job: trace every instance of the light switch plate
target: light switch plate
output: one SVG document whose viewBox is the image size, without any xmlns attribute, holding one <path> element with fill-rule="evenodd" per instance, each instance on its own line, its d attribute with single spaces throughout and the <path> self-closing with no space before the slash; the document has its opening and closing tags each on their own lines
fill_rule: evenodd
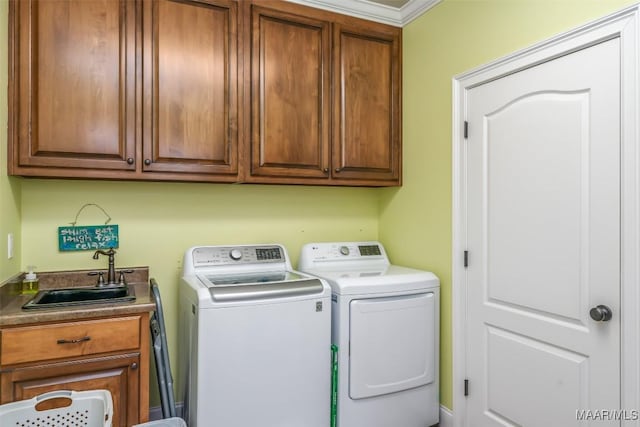
<svg viewBox="0 0 640 427">
<path fill-rule="evenodd" d="M 8 233 L 7 238 L 7 255 L 8 259 L 12 259 L 13 258 L 14 246 L 14 238 L 13 233 Z"/>
</svg>

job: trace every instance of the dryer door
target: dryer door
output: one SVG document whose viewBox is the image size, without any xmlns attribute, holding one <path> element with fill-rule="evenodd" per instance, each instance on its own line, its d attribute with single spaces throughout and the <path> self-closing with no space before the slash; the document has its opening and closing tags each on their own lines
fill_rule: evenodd
<svg viewBox="0 0 640 427">
<path fill-rule="evenodd" d="M 428 384 L 434 381 L 435 375 L 436 297 L 433 292 L 406 296 L 352 300 L 350 304 L 350 363 L 349 394 L 352 399 L 360 399 L 404 390 Z"/>
</svg>

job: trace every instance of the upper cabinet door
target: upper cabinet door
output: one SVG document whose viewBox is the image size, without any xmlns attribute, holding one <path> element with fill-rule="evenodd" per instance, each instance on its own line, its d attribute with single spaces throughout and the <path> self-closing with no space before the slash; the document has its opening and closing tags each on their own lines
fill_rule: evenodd
<svg viewBox="0 0 640 427">
<path fill-rule="evenodd" d="M 400 96 L 401 68 L 401 29 L 380 25 L 364 26 L 360 27 L 336 24 L 334 28 L 334 110 L 333 169 L 332 173 L 334 179 L 348 179 L 374 181 L 387 181 L 390 185 L 399 184 L 401 176 L 401 110 Z"/>
<path fill-rule="evenodd" d="M 44 166 L 52 168 L 113 169 L 135 170 L 135 55 L 136 3 L 129 1 L 108 0 L 100 1 L 73 0 L 22 0 L 10 2 L 10 54 L 11 60 L 9 97 L 10 103 L 10 172 L 16 173 L 22 167 Z"/>
<path fill-rule="evenodd" d="M 237 174 L 238 132 L 238 38 L 237 34 L 238 10 L 236 2 L 224 0 L 192 1 L 164 0 L 144 2 L 143 45 L 144 66 L 143 165 L 143 172 L 171 172 L 195 174 Z"/>
<path fill-rule="evenodd" d="M 251 70 L 250 116 L 251 176 L 274 177 L 329 178 L 330 123 L 330 22 L 316 18 L 315 10 L 302 6 L 270 2 L 255 2 L 251 4 L 250 19 L 250 58 Z M 262 3 L 273 7 L 260 7 Z"/>
</svg>

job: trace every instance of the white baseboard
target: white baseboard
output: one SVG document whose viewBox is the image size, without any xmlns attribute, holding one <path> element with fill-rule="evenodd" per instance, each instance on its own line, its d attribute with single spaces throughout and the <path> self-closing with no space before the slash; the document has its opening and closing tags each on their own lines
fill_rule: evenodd
<svg viewBox="0 0 640 427">
<path fill-rule="evenodd" d="M 439 427 L 452 427 L 453 425 L 453 415 L 450 409 L 446 408 L 446 407 L 441 405 L 440 408 L 440 418 Z"/>
</svg>

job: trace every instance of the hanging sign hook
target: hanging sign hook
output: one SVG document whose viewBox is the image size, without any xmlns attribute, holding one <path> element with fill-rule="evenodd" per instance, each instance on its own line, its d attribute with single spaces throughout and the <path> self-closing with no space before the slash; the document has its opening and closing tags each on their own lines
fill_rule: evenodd
<svg viewBox="0 0 640 427">
<path fill-rule="evenodd" d="M 109 215 L 102 207 L 97 204 L 93 203 L 87 203 L 81 207 L 77 213 L 73 222 L 70 222 L 71 225 L 74 226 L 77 224 L 78 218 L 81 212 L 86 208 L 90 206 L 94 206 L 101 210 L 104 213 L 107 218 L 105 222 L 105 226 L 107 224 L 111 221 L 111 217 Z"/>
</svg>

